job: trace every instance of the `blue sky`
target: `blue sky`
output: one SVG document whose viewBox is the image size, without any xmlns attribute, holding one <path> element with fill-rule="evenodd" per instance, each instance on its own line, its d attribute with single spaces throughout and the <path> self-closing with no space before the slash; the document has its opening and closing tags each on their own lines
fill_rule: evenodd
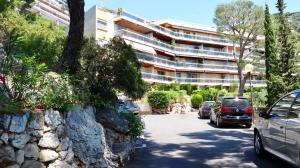
<svg viewBox="0 0 300 168">
<path fill-rule="evenodd" d="M 215 26 L 213 22 L 214 12 L 217 5 L 221 3 L 227 3 L 233 0 L 86 0 L 85 8 L 86 10 L 96 4 L 111 9 L 115 10 L 119 7 L 121 7 L 126 11 L 149 20 L 155 20 L 170 19 L 183 21 L 192 22 L 204 25 Z M 299 0 L 285 0 L 287 5 L 286 12 L 293 12 L 300 11 L 300 4 Z M 276 13 L 277 11 L 275 5 L 278 0 L 252 0 L 257 4 L 262 6 L 266 3 L 269 5 L 271 13 Z"/>
</svg>

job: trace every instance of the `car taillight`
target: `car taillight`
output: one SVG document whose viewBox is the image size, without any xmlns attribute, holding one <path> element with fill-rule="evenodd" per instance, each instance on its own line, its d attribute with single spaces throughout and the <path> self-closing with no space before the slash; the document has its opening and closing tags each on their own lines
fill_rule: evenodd
<svg viewBox="0 0 300 168">
<path fill-rule="evenodd" d="M 253 108 L 249 107 L 249 108 L 244 109 L 244 112 L 247 113 L 252 113 L 253 112 Z"/>
<path fill-rule="evenodd" d="M 222 107 L 221 110 L 222 113 L 226 113 L 231 112 L 231 109 L 230 108 Z"/>
</svg>

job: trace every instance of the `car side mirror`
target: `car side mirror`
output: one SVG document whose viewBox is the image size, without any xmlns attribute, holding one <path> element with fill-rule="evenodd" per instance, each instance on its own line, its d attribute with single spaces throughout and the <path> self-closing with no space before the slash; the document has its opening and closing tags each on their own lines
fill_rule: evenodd
<svg viewBox="0 0 300 168">
<path fill-rule="evenodd" d="M 267 112 L 260 112 L 259 115 L 259 117 L 267 119 L 269 118 L 269 116 Z"/>
</svg>

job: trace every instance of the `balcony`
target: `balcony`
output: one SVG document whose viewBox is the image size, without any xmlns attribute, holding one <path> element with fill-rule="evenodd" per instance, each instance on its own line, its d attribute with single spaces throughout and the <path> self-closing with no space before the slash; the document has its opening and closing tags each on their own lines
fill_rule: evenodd
<svg viewBox="0 0 300 168">
<path fill-rule="evenodd" d="M 131 20 L 132 20 L 141 24 L 146 27 L 151 29 L 152 30 L 160 33 L 170 37 L 174 39 L 179 40 L 195 41 L 203 43 L 213 43 L 221 45 L 232 45 L 232 44 L 229 40 L 222 38 L 211 37 L 202 35 L 193 35 L 185 33 L 181 33 L 173 31 L 169 29 L 163 27 L 159 25 L 157 25 L 147 21 L 144 19 L 123 11 L 118 15 Z"/>
<path fill-rule="evenodd" d="M 150 82 L 169 83 L 175 82 L 182 83 L 186 83 L 202 85 L 221 85 L 228 86 L 232 84 L 238 84 L 239 81 L 235 79 L 222 79 L 204 78 L 178 78 L 171 76 L 158 75 L 158 74 L 142 72 L 142 78 L 146 81 Z M 259 87 L 266 86 L 266 82 L 263 80 L 252 80 L 253 87 L 254 86 Z M 247 85 L 249 85 L 250 84 L 248 80 L 246 84 Z"/>
<path fill-rule="evenodd" d="M 155 48 L 158 49 L 172 53 L 178 55 L 187 55 L 197 57 L 204 57 L 211 58 L 215 57 L 217 59 L 226 59 L 224 60 L 231 59 L 235 59 L 233 53 L 227 52 L 212 51 L 210 50 L 196 49 L 181 47 L 176 47 L 158 40 L 154 38 L 148 37 L 144 35 L 133 32 L 123 29 L 116 31 L 116 35 L 123 36 L 129 40 L 133 40 L 141 43 L 146 44 Z"/>
<path fill-rule="evenodd" d="M 156 64 L 160 64 L 169 68 L 178 69 L 186 69 L 203 70 L 210 70 L 221 71 L 226 70 L 233 71 L 237 72 L 237 68 L 236 66 L 222 65 L 203 64 L 193 63 L 181 62 L 173 61 L 166 59 L 161 58 L 146 54 L 140 53 L 138 51 L 137 56 L 137 58 L 141 61 L 152 62 L 150 63 Z"/>
</svg>

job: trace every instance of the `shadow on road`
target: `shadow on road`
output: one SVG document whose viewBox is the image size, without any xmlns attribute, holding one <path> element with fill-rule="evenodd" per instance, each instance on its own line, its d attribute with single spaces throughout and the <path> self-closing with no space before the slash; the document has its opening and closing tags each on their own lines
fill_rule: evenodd
<svg viewBox="0 0 300 168">
<path fill-rule="evenodd" d="M 207 130 L 196 132 L 179 134 L 180 136 L 191 139 L 193 143 L 180 143 L 176 144 L 172 143 L 168 144 L 159 144 L 153 141 L 145 141 L 148 147 L 137 151 L 133 159 L 128 166 L 130 168 L 200 168 L 198 167 L 209 168 L 238 167 L 245 168 L 249 167 L 274 168 L 292 167 L 285 162 L 277 158 L 270 155 L 265 159 L 258 158 L 255 154 L 253 149 L 252 140 L 253 137 L 252 130 L 247 129 L 241 130 L 225 130 Z M 150 134 L 146 134 L 146 139 L 149 139 Z"/>
</svg>

